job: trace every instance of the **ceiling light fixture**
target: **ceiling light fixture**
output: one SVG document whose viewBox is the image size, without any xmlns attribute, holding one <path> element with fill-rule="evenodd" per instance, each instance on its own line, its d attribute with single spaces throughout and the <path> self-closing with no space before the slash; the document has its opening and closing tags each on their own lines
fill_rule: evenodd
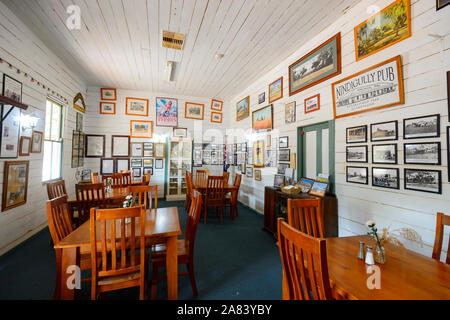
<svg viewBox="0 0 450 320">
<path fill-rule="evenodd" d="M 224 54 L 219 53 L 215 55 L 215 59 L 218 60 L 222 59 L 224 56 Z"/>
<path fill-rule="evenodd" d="M 173 61 L 167 61 L 166 69 L 167 77 L 167 81 L 169 82 L 173 81 L 173 77 L 174 63 Z"/>
</svg>

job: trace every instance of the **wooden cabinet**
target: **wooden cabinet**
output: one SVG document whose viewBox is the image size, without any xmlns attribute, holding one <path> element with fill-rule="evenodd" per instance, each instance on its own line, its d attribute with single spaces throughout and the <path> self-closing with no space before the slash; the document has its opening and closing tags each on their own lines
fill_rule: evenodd
<svg viewBox="0 0 450 320">
<path fill-rule="evenodd" d="M 277 237 L 277 220 L 280 216 L 287 220 L 287 199 L 312 199 L 319 198 L 306 194 L 289 194 L 283 193 L 280 189 L 272 187 L 265 187 L 264 208 L 264 229 L 272 233 L 276 239 Z M 322 198 L 322 203 L 324 220 L 325 236 L 327 237 L 338 237 L 338 223 L 337 200 L 336 195 L 327 195 Z"/>
</svg>

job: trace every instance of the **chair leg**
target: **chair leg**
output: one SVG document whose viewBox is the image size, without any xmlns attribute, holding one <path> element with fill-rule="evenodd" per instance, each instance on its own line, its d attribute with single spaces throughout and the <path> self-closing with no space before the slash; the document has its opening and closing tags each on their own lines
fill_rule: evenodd
<svg viewBox="0 0 450 320">
<path fill-rule="evenodd" d="M 220 222 L 222 225 L 223 221 L 223 206 L 221 206 L 220 209 Z"/>
<path fill-rule="evenodd" d="M 152 270 L 152 285 L 151 290 L 152 288 L 152 294 L 151 296 L 152 300 L 156 300 L 157 288 L 157 282 L 158 272 L 158 268 L 155 263 L 154 265 L 153 263 Z"/>
<path fill-rule="evenodd" d="M 192 261 L 188 263 L 187 262 L 187 266 L 190 280 L 194 296 L 198 296 L 198 291 L 196 285 L 194 270 L 193 263 Z"/>
<path fill-rule="evenodd" d="M 204 208 L 204 224 L 206 224 L 207 212 L 207 206 L 205 203 Z"/>
</svg>

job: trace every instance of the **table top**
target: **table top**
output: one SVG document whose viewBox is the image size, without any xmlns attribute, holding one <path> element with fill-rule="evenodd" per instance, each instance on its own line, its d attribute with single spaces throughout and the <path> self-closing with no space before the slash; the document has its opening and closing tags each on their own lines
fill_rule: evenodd
<svg viewBox="0 0 450 320">
<path fill-rule="evenodd" d="M 332 284 L 348 293 L 352 299 L 371 300 L 384 299 L 407 300 L 450 299 L 450 266 L 433 259 L 399 247 L 391 244 L 385 246 L 386 263 L 383 265 L 375 264 L 380 267 L 381 277 L 381 290 L 367 288 L 367 280 L 373 273 L 367 274 L 365 262 L 357 258 L 360 241 L 374 245 L 374 240 L 368 236 L 354 236 L 356 237 L 332 238 L 327 238 L 327 255 L 330 280 Z"/>
<path fill-rule="evenodd" d="M 145 238 L 157 237 L 162 238 L 181 235 L 181 230 L 179 221 L 178 208 L 176 207 L 171 207 L 169 208 L 163 208 L 147 210 L 146 217 Z M 90 246 L 90 222 L 87 221 L 63 239 L 56 245 L 54 247 L 58 249 L 62 248 L 79 247 L 83 247 Z M 136 236 L 140 236 L 140 227 L 139 218 L 137 218 L 136 229 Z M 100 227 L 97 223 L 97 237 L 100 241 Z M 110 227 L 107 223 L 107 237 L 110 238 Z M 127 227 L 127 234 L 129 231 L 129 224 Z M 118 220 L 118 231 L 120 229 Z M 117 234 L 117 238 L 121 235 Z"/>
</svg>

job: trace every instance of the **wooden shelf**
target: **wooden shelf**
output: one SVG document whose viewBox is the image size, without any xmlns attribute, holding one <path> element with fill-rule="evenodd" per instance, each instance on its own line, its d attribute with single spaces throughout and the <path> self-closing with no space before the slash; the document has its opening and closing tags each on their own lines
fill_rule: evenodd
<svg viewBox="0 0 450 320">
<path fill-rule="evenodd" d="M 13 105 L 11 106 L 17 107 L 21 109 L 26 110 L 28 109 L 28 105 L 26 105 L 20 102 L 14 100 L 2 95 L 0 95 L 0 104 Z"/>
</svg>

